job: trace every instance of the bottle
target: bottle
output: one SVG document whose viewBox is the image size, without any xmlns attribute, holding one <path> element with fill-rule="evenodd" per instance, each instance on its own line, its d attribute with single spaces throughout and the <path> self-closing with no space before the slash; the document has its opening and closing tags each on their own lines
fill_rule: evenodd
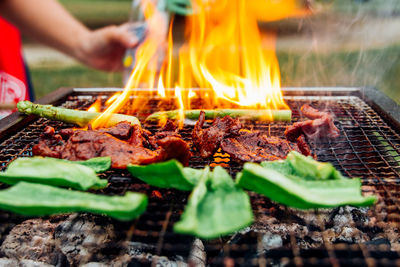
<svg viewBox="0 0 400 267">
<path fill-rule="evenodd" d="M 166 47 L 165 43 L 167 38 L 170 14 L 166 11 L 166 6 L 167 0 L 133 0 L 129 20 L 129 31 L 136 35 L 139 41 L 138 45 L 135 48 L 127 49 L 123 61 L 124 68 L 123 79 L 124 84 L 126 84 L 131 74 L 136 61 L 135 57 L 137 50 L 146 38 L 150 36 L 157 36 L 157 42 L 159 42 L 157 54 L 158 60 L 158 69 L 159 71 L 166 54 Z M 143 10 L 143 6 L 150 1 L 156 8 L 156 12 L 154 12 L 152 17 L 148 18 L 147 22 Z"/>
<path fill-rule="evenodd" d="M 146 23 L 144 15 L 141 9 L 141 0 L 133 0 L 132 3 L 131 10 L 129 18 L 129 31 L 137 37 L 139 45 L 134 48 L 127 49 L 124 56 L 123 61 L 124 70 L 123 73 L 123 83 L 126 84 L 132 71 L 135 64 L 135 55 L 138 47 L 143 41 L 145 39 Z"/>
</svg>

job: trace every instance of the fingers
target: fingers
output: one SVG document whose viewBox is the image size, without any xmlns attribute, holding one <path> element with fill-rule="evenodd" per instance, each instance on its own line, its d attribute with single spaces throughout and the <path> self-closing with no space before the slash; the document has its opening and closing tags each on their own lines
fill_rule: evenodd
<svg viewBox="0 0 400 267">
<path fill-rule="evenodd" d="M 105 35 L 108 40 L 115 43 L 119 43 L 126 48 L 132 48 L 138 45 L 139 41 L 139 39 L 135 34 L 130 31 L 129 30 L 129 25 L 125 24 L 124 24 L 120 26 L 111 26 L 104 28 L 105 32 Z"/>
</svg>

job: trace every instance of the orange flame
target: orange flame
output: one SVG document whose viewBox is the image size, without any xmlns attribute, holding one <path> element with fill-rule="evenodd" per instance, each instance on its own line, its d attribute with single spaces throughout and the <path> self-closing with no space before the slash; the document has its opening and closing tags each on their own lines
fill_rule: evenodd
<svg viewBox="0 0 400 267">
<path fill-rule="evenodd" d="M 101 110 L 101 98 L 97 98 L 95 102 L 86 110 L 89 112 L 100 112 Z"/>
<path fill-rule="evenodd" d="M 280 84 L 280 74 L 279 65 L 275 52 L 276 34 L 272 32 L 262 35 L 259 30 L 258 21 L 272 21 L 292 16 L 303 16 L 309 14 L 309 10 L 298 6 L 298 0 L 276 0 L 272 1 L 250 0 L 192 0 L 193 14 L 187 20 L 185 37 L 186 41 L 179 50 L 179 57 L 174 59 L 173 46 L 172 21 L 168 29 L 166 14 L 157 10 L 156 6 L 152 0 L 141 0 L 141 7 L 147 22 L 147 37 L 137 50 L 135 65 L 129 80 L 123 92 L 92 125 L 95 128 L 104 126 L 111 114 L 120 110 L 133 98 L 131 105 L 131 110 L 136 111 L 145 108 L 148 100 L 153 95 L 157 94 L 163 99 L 175 98 L 179 111 L 179 121 L 182 126 L 184 110 L 191 108 L 191 100 L 195 97 L 205 99 L 203 108 L 228 107 L 241 107 L 261 109 L 289 109 L 283 99 Z M 190 89 L 195 87 L 212 89 L 212 91 L 196 94 Z M 136 88 L 152 88 L 156 90 L 136 90 Z"/>
<path fill-rule="evenodd" d="M 108 99 L 107 100 L 105 103 L 105 105 L 109 106 L 110 105 L 118 99 L 118 97 L 122 94 L 118 92 L 119 93 L 116 93 Z"/>
</svg>

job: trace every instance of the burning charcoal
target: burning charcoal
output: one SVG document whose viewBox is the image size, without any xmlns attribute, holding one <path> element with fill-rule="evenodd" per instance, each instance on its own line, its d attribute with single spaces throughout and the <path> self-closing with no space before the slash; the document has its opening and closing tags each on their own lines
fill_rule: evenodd
<svg viewBox="0 0 400 267">
<path fill-rule="evenodd" d="M 93 215 L 83 214 L 82 215 L 74 214 L 70 216 L 55 229 L 55 238 L 60 249 L 66 256 L 70 264 L 75 266 L 91 262 L 101 262 L 106 264 L 112 262 L 114 266 L 122 266 L 127 264 L 130 260 L 130 256 L 127 255 L 127 247 L 126 243 L 122 241 L 118 241 L 120 237 L 117 236 L 113 225 L 110 219 L 103 217 L 98 217 Z"/>
<path fill-rule="evenodd" d="M 7 257 L 19 260 L 31 260 L 55 265 L 64 261 L 64 256 L 61 251 L 57 247 L 53 236 L 57 223 L 52 223 L 48 220 L 38 219 L 30 219 L 14 227 L 4 241 L 1 247 L 1 252 Z"/>
</svg>

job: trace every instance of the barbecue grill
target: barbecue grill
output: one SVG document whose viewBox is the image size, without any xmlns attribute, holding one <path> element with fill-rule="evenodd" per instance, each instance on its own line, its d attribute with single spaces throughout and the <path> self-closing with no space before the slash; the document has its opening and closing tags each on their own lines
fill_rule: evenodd
<svg viewBox="0 0 400 267">
<path fill-rule="evenodd" d="M 287 88 L 283 90 L 286 101 L 293 112 L 293 121 L 301 120 L 300 107 L 306 102 L 321 110 L 328 110 L 334 114 L 342 136 L 335 140 L 325 141 L 309 140 L 310 146 L 320 161 L 330 162 L 347 177 L 362 177 L 363 194 L 376 194 L 379 199 L 375 206 L 368 208 L 354 208 L 346 207 L 305 211 L 298 211 L 270 202 L 267 198 L 249 192 L 256 220 L 252 226 L 231 236 L 207 241 L 173 233 L 172 226 L 179 218 L 187 201 L 188 194 L 173 190 L 159 189 L 145 184 L 131 176 L 127 171 L 110 170 L 100 175 L 111 183 L 107 188 L 96 193 L 112 195 L 133 191 L 143 192 L 149 196 L 149 205 L 147 211 L 133 222 L 118 222 L 99 216 L 99 223 L 114 224 L 118 238 L 127 241 L 132 266 L 147 264 L 166 264 L 188 262 L 195 265 L 230 266 L 240 265 L 247 266 L 305 266 L 309 265 L 322 266 L 400 266 L 400 108 L 391 100 L 374 88 Z M 49 125 L 58 130 L 72 125 L 15 113 L 0 121 L 0 163 L 3 171 L 14 158 L 32 155 L 31 148 L 38 140 L 45 126 Z M 63 88 L 41 99 L 39 103 L 86 110 L 98 97 L 105 99 L 121 89 L 107 88 Z M 213 159 L 203 160 L 195 151 L 189 167 L 202 168 L 206 165 L 224 167 L 233 175 L 241 170 L 242 164 L 231 161 L 228 155 L 217 152 Z M 247 128 L 262 130 L 282 138 L 287 122 L 245 122 Z M 0 216 L 0 239 L 2 243 L 12 227 L 27 219 L 10 213 L 2 212 Z M 141 119 L 154 111 L 158 111 L 158 101 L 156 97 L 150 103 L 150 109 L 137 115 Z M 186 124 L 180 133 L 190 144 L 193 126 Z M 155 124 L 145 127 L 154 133 L 158 128 Z"/>
</svg>

